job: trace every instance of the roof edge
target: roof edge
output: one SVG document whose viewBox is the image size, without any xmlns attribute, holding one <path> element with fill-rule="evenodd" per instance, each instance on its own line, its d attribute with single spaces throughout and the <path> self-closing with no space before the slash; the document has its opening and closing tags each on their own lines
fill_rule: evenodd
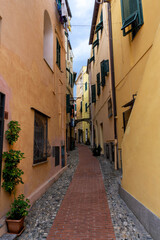
<svg viewBox="0 0 160 240">
<path fill-rule="evenodd" d="M 91 45 L 93 41 L 94 34 L 96 22 L 99 8 L 100 3 L 99 5 L 96 0 L 95 1 L 95 2 L 93 14 L 91 27 L 90 34 L 89 45 Z"/>
</svg>

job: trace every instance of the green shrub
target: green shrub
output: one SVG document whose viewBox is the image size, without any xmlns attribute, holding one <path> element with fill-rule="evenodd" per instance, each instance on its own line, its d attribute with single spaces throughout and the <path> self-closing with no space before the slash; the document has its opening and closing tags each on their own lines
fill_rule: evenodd
<svg viewBox="0 0 160 240">
<path fill-rule="evenodd" d="M 3 153 L 3 157 L 5 161 L 5 165 L 3 171 L 3 180 L 2 186 L 5 190 L 11 194 L 17 184 L 22 183 L 23 185 L 23 182 L 21 176 L 24 172 L 20 169 L 17 166 L 20 161 L 24 158 L 24 153 L 21 153 L 21 151 L 10 150 L 9 152 L 5 152 Z"/>
<path fill-rule="evenodd" d="M 28 199 L 25 200 L 24 198 L 25 198 L 23 194 L 22 194 L 17 197 L 19 198 L 15 198 L 13 203 L 11 205 L 11 209 L 7 214 L 8 218 L 11 219 L 18 220 L 22 218 L 23 217 L 28 215 L 28 210 L 30 207 L 29 203 L 30 203 Z"/>
<path fill-rule="evenodd" d="M 19 125 L 18 121 L 10 121 L 8 125 L 9 127 L 10 128 L 6 131 L 5 136 L 6 134 L 6 139 L 7 139 L 9 144 L 12 145 L 13 145 L 13 143 L 17 141 L 19 137 L 19 133 L 21 129 L 20 127 L 20 123 Z"/>
</svg>

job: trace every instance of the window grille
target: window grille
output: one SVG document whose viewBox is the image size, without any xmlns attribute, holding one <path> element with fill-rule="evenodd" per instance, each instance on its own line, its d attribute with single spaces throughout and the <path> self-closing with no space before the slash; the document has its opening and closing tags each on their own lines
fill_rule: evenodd
<svg viewBox="0 0 160 240">
<path fill-rule="evenodd" d="M 4 125 L 4 116 L 5 100 L 5 95 L 1 93 L 0 94 L 0 182 L 1 180 L 1 175 L 2 161 L 2 157 L 3 145 L 3 141 Z"/>
<path fill-rule="evenodd" d="M 59 153 L 59 146 L 55 146 L 55 166 L 58 166 L 60 164 Z"/>
<path fill-rule="evenodd" d="M 122 26 L 121 30 L 123 30 L 123 35 L 125 36 L 131 32 L 134 33 L 135 30 L 138 31 L 143 24 L 143 17 L 142 4 L 141 0 L 121 0 L 121 4 L 122 22 Z M 130 27 L 130 28 L 126 30 L 126 29 L 129 25 Z"/>
<path fill-rule="evenodd" d="M 42 114 L 37 111 L 35 111 L 34 131 L 34 164 L 46 161 L 47 159 L 47 141 L 48 135 L 47 137 L 48 129 L 48 120 L 47 116 L 46 116 Z"/>
</svg>

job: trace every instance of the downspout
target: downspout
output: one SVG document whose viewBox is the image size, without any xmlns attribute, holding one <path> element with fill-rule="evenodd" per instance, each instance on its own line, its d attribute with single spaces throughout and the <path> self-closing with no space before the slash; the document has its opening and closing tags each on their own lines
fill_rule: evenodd
<svg viewBox="0 0 160 240">
<path fill-rule="evenodd" d="M 109 32 L 109 41 L 110 53 L 110 57 L 111 73 L 111 78 L 112 90 L 113 104 L 113 108 L 114 124 L 114 128 L 115 150 L 115 169 L 117 169 L 118 161 L 117 151 L 118 147 L 117 140 L 117 124 L 116 120 L 117 114 L 116 101 L 115 84 L 115 80 L 114 65 L 114 61 L 113 48 L 112 31 L 112 26 L 111 9 L 111 3 L 107 1 L 108 3 L 108 16 Z"/>
</svg>

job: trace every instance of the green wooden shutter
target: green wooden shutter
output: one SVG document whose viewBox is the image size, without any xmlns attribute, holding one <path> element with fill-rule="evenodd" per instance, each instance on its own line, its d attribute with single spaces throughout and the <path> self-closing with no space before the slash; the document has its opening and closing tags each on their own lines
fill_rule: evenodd
<svg viewBox="0 0 160 240">
<path fill-rule="evenodd" d="M 96 101 L 96 88 L 95 84 L 91 86 L 92 98 L 92 103 L 95 103 Z"/>
<path fill-rule="evenodd" d="M 104 70 L 105 74 L 104 72 L 105 76 L 108 75 L 109 71 L 109 60 L 104 60 Z"/>
<path fill-rule="evenodd" d="M 61 68 L 61 47 L 59 43 L 59 68 Z"/>
<path fill-rule="evenodd" d="M 103 22 L 103 10 L 102 8 L 100 18 L 100 22 Z"/>
<path fill-rule="evenodd" d="M 66 94 L 66 112 L 69 113 L 70 113 L 70 94 Z"/>
<path fill-rule="evenodd" d="M 141 0 L 121 0 L 121 8 L 122 22 L 122 26 L 121 30 L 123 30 L 123 35 L 125 36 L 131 32 L 138 28 L 139 29 L 143 24 L 143 16 L 142 5 Z M 131 26 L 132 27 L 128 30 L 125 29 L 129 26 Z"/>
<path fill-rule="evenodd" d="M 102 61 L 101 64 L 101 84 L 103 88 L 105 85 L 105 72 L 104 61 Z"/>
<path fill-rule="evenodd" d="M 85 84 L 85 91 L 87 91 L 87 81 Z"/>
<path fill-rule="evenodd" d="M 87 103 L 85 103 L 85 112 L 87 112 Z"/>
<path fill-rule="evenodd" d="M 100 73 L 98 73 L 97 76 L 97 94 L 99 97 L 100 93 Z"/>
<path fill-rule="evenodd" d="M 103 88 L 105 85 L 105 76 L 107 76 L 109 72 L 109 60 L 103 60 L 101 63 L 101 84 Z"/>
</svg>

